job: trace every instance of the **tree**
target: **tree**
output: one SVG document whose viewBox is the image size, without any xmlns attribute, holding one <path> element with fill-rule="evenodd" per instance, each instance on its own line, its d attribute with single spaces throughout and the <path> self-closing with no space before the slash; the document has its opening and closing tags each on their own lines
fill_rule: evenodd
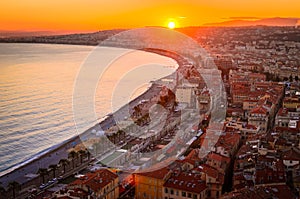
<svg viewBox="0 0 300 199">
<path fill-rule="evenodd" d="M 91 154 L 89 150 L 87 150 L 86 153 L 87 153 L 88 161 L 90 161 Z"/>
<path fill-rule="evenodd" d="M 19 191 L 21 187 L 19 183 L 15 181 L 13 181 L 8 184 L 8 189 L 11 190 L 12 190 L 13 196 L 13 198 L 16 198 L 16 195 L 18 191 Z"/>
<path fill-rule="evenodd" d="M 63 166 L 63 170 L 65 174 L 66 171 L 66 167 L 69 163 L 70 162 L 66 159 L 61 159 L 59 162 L 59 164 Z"/>
<path fill-rule="evenodd" d="M 124 141 L 125 137 L 125 132 L 122 130 L 118 130 L 117 132 L 118 138 L 119 143 L 123 138 Z"/>
<path fill-rule="evenodd" d="M 58 164 L 53 164 L 48 167 L 52 170 L 53 174 L 53 178 L 55 178 L 56 175 L 55 174 L 56 171 L 58 166 L 56 165 Z"/>
<path fill-rule="evenodd" d="M 38 172 L 37 172 L 42 178 L 42 182 L 45 183 L 45 176 L 48 175 L 48 169 L 46 168 L 39 168 Z"/>
<path fill-rule="evenodd" d="M 108 136 L 108 139 L 114 144 L 116 144 L 116 135 L 117 134 L 113 133 L 112 134 Z"/>
<path fill-rule="evenodd" d="M 141 110 L 140 105 L 136 105 L 134 108 L 134 114 L 133 112 L 134 117 L 138 117 L 141 116 Z"/>
<path fill-rule="evenodd" d="M 70 153 L 68 155 L 69 158 L 71 158 L 72 163 L 72 167 L 74 170 L 75 166 L 75 161 L 74 163 L 76 157 L 77 158 L 78 157 L 78 153 L 75 151 L 74 150 L 70 151 Z"/>
<path fill-rule="evenodd" d="M 86 150 L 80 150 L 78 152 L 80 157 L 80 161 L 81 165 L 83 161 L 83 158 L 86 154 L 87 153 Z"/>
</svg>

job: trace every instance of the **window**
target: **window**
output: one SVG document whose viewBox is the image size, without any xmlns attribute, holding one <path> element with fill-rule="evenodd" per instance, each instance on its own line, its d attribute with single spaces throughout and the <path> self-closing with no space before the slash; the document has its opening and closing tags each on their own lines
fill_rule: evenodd
<svg viewBox="0 0 300 199">
<path fill-rule="evenodd" d="M 193 199 L 198 199 L 197 195 L 195 193 L 193 196 Z"/>
<path fill-rule="evenodd" d="M 168 193 L 168 188 L 165 188 L 165 193 Z"/>
<path fill-rule="evenodd" d="M 186 197 L 186 192 L 182 192 L 182 196 L 185 197 Z"/>
<path fill-rule="evenodd" d="M 178 197 L 179 193 L 178 190 L 176 190 L 176 194 Z"/>
<path fill-rule="evenodd" d="M 171 196 L 172 195 L 174 194 L 174 190 L 172 188 L 170 191 Z"/>
<path fill-rule="evenodd" d="M 192 198 L 192 194 L 190 193 L 188 193 L 188 198 Z"/>
<path fill-rule="evenodd" d="M 210 197 L 211 195 L 211 191 L 209 189 L 207 192 L 207 196 Z"/>
</svg>

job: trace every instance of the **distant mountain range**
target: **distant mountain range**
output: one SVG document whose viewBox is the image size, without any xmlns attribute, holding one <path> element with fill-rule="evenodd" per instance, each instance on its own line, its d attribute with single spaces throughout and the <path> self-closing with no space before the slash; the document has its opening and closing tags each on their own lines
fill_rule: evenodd
<svg viewBox="0 0 300 199">
<path fill-rule="evenodd" d="M 225 22 L 212 23 L 208 23 L 201 25 L 203 26 L 224 27 L 233 27 L 254 26 L 260 26 L 258 25 L 265 26 L 296 26 L 296 25 L 300 26 L 300 18 L 282 18 L 278 17 L 274 18 L 267 18 L 261 19 L 253 17 L 231 17 L 232 20 L 224 21 Z M 83 32 L 77 31 L 28 31 L 18 30 L 14 31 L 6 30 L 0 30 L 0 38 L 19 37 L 43 36 L 60 35 L 70 34 L 83 33 L 89 33 L 92 31 L 81 31 Z M 202 27 L 200 26 L 194 26 L 197 27 Z"/>
<path fill-rule="evenodd" d="M 0 38 L 15 37 L 21 37 L 38 36 L 44 36 L 61 35 L 67 34 L 84 33 L 89 33 L 92 31 L 28 31 L 18 30 L 14 31 L 6 30 L 0 30 Z"/>
<path fill-rule="evenodd" d="M 55 33 L 56 32 L 46 31 L 25 31 L 19 30 L 15 31 L 1 30 L 0 31 L 0 38 L 11 37 L 20 37 L 33 36 L 50 35 L 54 35 Z"/>
<path fill-rule="evenodd" d="M 260 26 L 258 25 L 265 26 L 293 26 L 300 25 L 300 18 L 283 18 L 277 17 L 275 18 L 268 18 L 253 20 L 244 20 L 246 19 L 240 20 L 232 20 L 216 23 L 212 23 L 202 24 L 205 26 L 226 26 L 230 27 L 249 26 Z"/>
</svg>

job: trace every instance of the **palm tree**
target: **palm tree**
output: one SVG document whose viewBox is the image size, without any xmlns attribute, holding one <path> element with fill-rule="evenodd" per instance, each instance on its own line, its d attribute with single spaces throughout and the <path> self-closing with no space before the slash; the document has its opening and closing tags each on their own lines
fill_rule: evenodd
<svg viewBox="0 0 300 199">
<path fill-rule="evenodd" d="M 64 174 L 66 171 L 66 165 L 70 164 L 68 163 L 70 162 L 66 159 L 61 159 L 59 162 L 59 164 L 63 166 L 63 168 Z"/>
<path fill-rule="evenodd" d="M 49 167 L 52 171 L 53 173 L 53 177 L 54 179 L 56 175 L 55 174 L 56 171 L 58 166 L 56 165 L 58 164 L 51 164 L 53 165 L 49 165 Z"/>
<path fill-rule="evenodd" d="M 21 187 L 19 183 L 15 181 L 13 181 L 8 184 L 8 189 L 11 190 L 12 190 L 13 196 L 13 198 L 16 198 L 16 194 L 18 190 L 19 191 Z"/>
<path fill-rule="evenodd" d="M 125 138 L 125 134 L 124 134 L 123 130 L 118 130 L 117 132 L 118 142 L 119 142 L 123 139 Z"/>
<path fill-rule="evenodd" d="M 80 162 L 82 165 L 83 159 L 83 157 L 86 155 L 87 151 L 86 150 L 82 150 L 82 149 L 78 151 L 78 153 L 80 157 Z"/>
<path fill-rule="evenodd" d="M 88 161 L 90 161 L 91 154 L 89 150 L 87 150 L 86 153 L 87 153 Z"/>
<path fill-rule="evenodd" d="M 76 151 L 72 150 L 73 151 L 69 152 L 68 157 L 71 158 L 72 162 L 72 164 L 73 170 L 75 167 L 74 161 L 75 159 L 76 158 L 78 157 L 78 153 Z"/>
<path fill-rule="evenodd" d="M 42 178 L 42 182 L 45 183 L 45 176 L 48 175 L 48 169 L 46 168 L 39 168 L 38 172 L 37 172 Z"/>
<path fill-rule="evenodd" d="M 116 134 L 114 133 L 109 137 L 111 138 L 111 142 L 114 144 L 116 144 Z"/>
</svg>

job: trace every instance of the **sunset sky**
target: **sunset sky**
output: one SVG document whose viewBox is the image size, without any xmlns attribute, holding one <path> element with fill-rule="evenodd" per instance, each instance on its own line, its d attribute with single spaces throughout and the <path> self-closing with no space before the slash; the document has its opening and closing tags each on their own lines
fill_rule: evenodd
<svg viewBox="0 0 300 199">
<path fill-rule="evenodd" d="M 125 0 L 7 0 L 2 0 L 0 3 L 0 30 L 28 30 L 32 31 L 41 30 L 60 31 L 64 30 L 85 31 L 91 31 L 118 28 L 128 28 L 150 26 L 167 26 L 168 21 L 176 21 L 176 27 L 193 26 L 198 26 L 207 23 L 225 21 L 242 17 L 250 19 L 253 17 L 259 18 L 276 17 L 300 17 L 300 0 L 294 0 L 208 0 Z"/>
</svg>

